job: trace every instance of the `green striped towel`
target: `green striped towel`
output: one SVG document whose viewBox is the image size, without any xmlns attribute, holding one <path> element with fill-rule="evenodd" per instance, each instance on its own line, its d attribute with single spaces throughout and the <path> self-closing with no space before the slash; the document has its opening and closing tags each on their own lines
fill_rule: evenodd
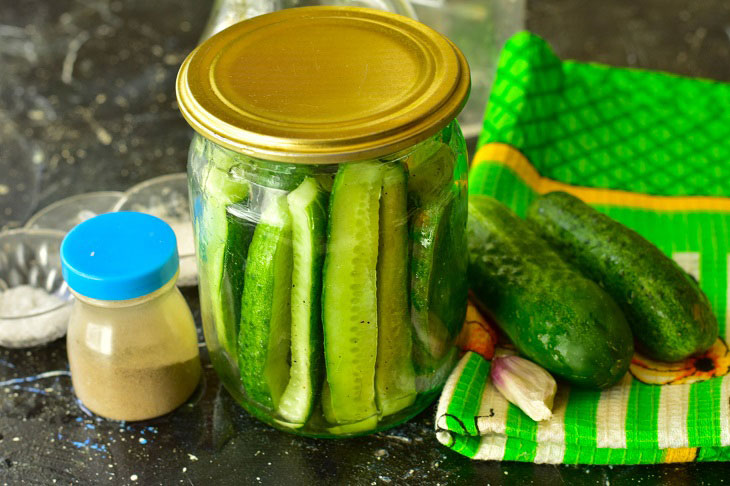
<svg viewBox="0 0 730 486">
<path fill-rule="evenodd" d="M 519 33 L 504 46 L 477 151 L 469 176 L 469 193 L 493 195 L 522 215 L 536 194 L 557 190 L 570 192 L 648 238 L 698 279 L 720 321 L 720 340 L 704 355 L 675 364 L 657 363 L 636 354 L 629 373 L 617 386 L 601 391 L 585 390 L 560 384 L 551 421 L 536 423 L 507 401 L 488 383 L 490 362 L 471 351 L 464 356 L 446 384 L 438 406 L 436 424 L 438 441 L 474 459 L 576 464 L 625 464 L 730 460 L 730 374 L 730 356 L 727 349 L 730 254 L 730 84 L 685 78 L 668 74 L 559 60 L 544 41 L 529 33 Z"/>
</svg>

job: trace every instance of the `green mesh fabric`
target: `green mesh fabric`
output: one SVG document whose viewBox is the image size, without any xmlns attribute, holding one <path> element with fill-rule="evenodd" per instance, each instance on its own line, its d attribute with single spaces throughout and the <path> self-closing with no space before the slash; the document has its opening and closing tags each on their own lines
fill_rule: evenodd
<svg viewBox="0 0 730 486">
<path fill-rule="evenodd" d="M 730 195 L 730 89 L 730 85 L 714 81 L 690 79 L 663 73 L 618 68 L 559 60 L 543 40 L 529 33 L 519 33 L 507 43 L 502 53 L 479 144 L 502 142 L 518 148 L 531 162 L 542 176 L 572 184 L 666 195 Z"/>
</svg>

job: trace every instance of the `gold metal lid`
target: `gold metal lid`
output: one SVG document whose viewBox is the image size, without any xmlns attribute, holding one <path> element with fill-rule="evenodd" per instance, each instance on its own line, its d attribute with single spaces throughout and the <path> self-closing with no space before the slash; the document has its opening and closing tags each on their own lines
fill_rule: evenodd
<svg viewBox="0 0 730 486">
<path fill-rule="evenodd" d="M 215 143 L 244 154 L 270 160 L 315 164 L 332 163 L 373 158 L 406 148 L 433 135 L 455 118 L 466 102 L 470 85 L 469 69 L 463 54 L 447 39 L 429 27 L 403 16 L 370 9 L 347 7 L 307 7 L 282 10 L 238 23 L 210 38 L 193 51 L 183 63 L 177 78 L 177 95 L 182 114 L 195 130 Z"/>
</svg>

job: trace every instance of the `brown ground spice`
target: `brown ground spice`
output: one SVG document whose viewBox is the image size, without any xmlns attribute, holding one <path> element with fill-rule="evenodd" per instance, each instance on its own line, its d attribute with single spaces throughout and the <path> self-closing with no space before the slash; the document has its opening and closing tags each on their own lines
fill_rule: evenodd
<svg viewBox="0 0 730 486">
<path fill-rule="evenodd" d="M 120 365 L 110 360 L 106 363 L 92 352 L 75 352 L 70 361 L 72 380 L 76 395 L 88 409 L 97 414 L 110 419 L 131 421 L 148 419 L 160 416 L 170 412 L 185 402 L 195 389 L 200 379 L 201 373 L 200 359 L 197 355 L 192 359 L 164 365 L 134 367 L 130 362 Z"/>
</svg>

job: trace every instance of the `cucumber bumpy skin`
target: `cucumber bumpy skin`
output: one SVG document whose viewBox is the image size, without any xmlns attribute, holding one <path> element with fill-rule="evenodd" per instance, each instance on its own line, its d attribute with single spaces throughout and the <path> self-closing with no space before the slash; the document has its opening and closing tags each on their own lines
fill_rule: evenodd
<svg viewBox="0 0 730 486">
<path fill-rule="evenodd" d="M 472 291 L 480 306 L 490 314 L 520 352 L 554 374 L 574 384 L 592 388 L 603 388 L 613 384 L 623 377 L 628 369 L 634 348 L 630 329 L 619 307 L 597 284 L 582 276 L 579 271 L 563 261 L 555 251 L 529 228 L 528 224 L 500 202 L 488 196 L 471 196 L 469 200 L 469 214 L 467 227 L 469 260 L 468 278 Z"/>
<path fill-rule="evenodd" d="M 377 317 L 376 270 L 378 255 L 379 203 L 383 173 L 383 163 L 367 161 L 340 165 L 335 179 L 329 205 L 328 238 L 323 274 L 323 293 L 322 298 L 325 358 L 328 389 L 323 392 L 324 408 L 331 410 L 330 422 L 353 425 L 352 432 L 357 431 L 357 423 L 361 424 L 363 431 L 372 426 L 373 420 L 377 421 L 374 380 L 378 340 Z"/>
<path fill-rule="evenodd" d="M 588 277 L 599 283 L 617 302 L 625 314 L 641 352 L 654 359 L 670 362 L 682 360 L 692 355 L 707 350 L 718 337 L 718 323 L 707 298 L 693 279 L 655 246 L 637 233 L 594 209 L 576 197 L 563 192 L 553 192 L 539 198 L 529 207 L 527 217 L 539 234 L 570 262 L 574 264 Z"/>
<path fill-rule="evenodd" d="M 412 347 L 408 300 L 408 251 L 407 173 L 401 162 L 393 162 L 385 166 L 383 180 L 379 222 L 380 230 L 377 271 L 378 333 L 378 346 L 375 373 L 375 383 L 376 401 L 381 416 L 391 415 L 411 405 L 415 400 L 417 395 L 414 369 L 412 359 Z"/>
<path fill-rule="evenodd" d="M 288 361 L 291 329 L 291 308 L 290 304 L 292 276 L 291 220 L 288 209 L 286 195 L 275 189 L 266 192 L 260 221 L 255 230 L 249 249 L 246 267 L 241 309 L 241 321 L 239 339 L 239 366 L 242 383 L 249 398 L 267 408 L 276 410 L 279 400 L 288 382 L 290 369 Z"/>
<path fill-rule="evenodd" d="M 315 398 L 319 393 L 324 372 L 322 360 L 323 349 L 321 315 L 321 278 L 325 250 L 328 195 L 314 178 L 306 178 L 298 187 L 287 196 L 292 223 L 292 237 L 293 259 L 291 298 L 291 363 L 290 378 L 279 404 L 278 413 L 289 426 L 297 428 L 305 425 L 312 412 Z"/>
</svg>

